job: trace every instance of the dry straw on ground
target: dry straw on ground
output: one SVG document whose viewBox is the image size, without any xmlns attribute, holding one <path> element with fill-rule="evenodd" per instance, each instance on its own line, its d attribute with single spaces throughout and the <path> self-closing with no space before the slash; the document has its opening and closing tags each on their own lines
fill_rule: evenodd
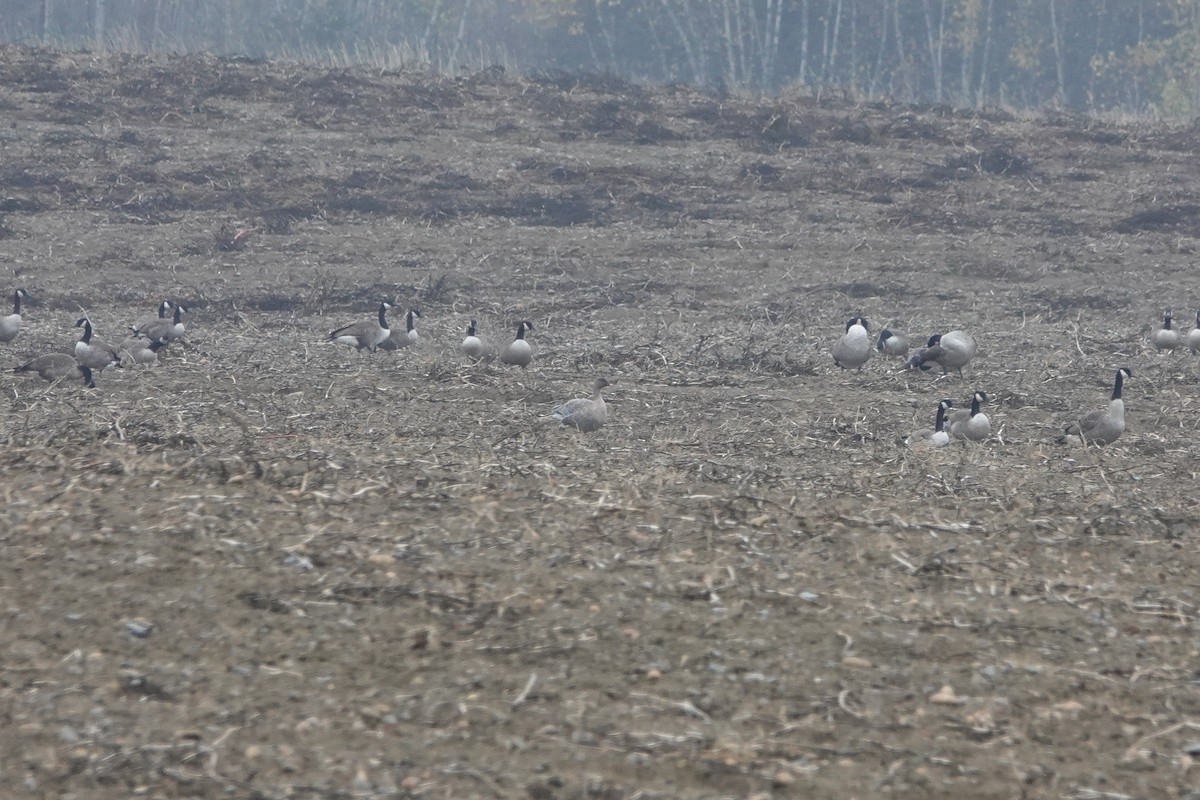
<svg viewBox="0 0 1200 800">
<path fill-rule="evenodd" d="M 80 306 L 109 337 L 167 296 L 189 303 L 189 347 L 171 346 L 158 369 L 105 370 L 96 393 L 8 374 L 0 417 L 5 658 L 0 673 L 4 796 L 507 797 L 1013 797 L 1186 796 L 1195 784 L 1196 505 L 1190 498 L 1197 363 L 1150 353 L 1145 340 L 1165 305 L 1190 306 L 1193 219 L 1182 212 L 1196 168 L 1194 133 L 1057 117 L 1041 120 L 795 98 L 769 103 L 607 83 L 318 71 L 238 62 L 100 57 L 0 50 L 4 258 L 34 298 L 10 358 L 70 347 Z M 965 326 L 981 343 L 966 379 L 907 373 L 878 356 L 860 372 L 836 370 L 827 351 L 850 314 L 922 335 Z M 921 454 L 897 445 L 947 395 L 963 403 L 977 387 L 991 395 L 992 440 Z M 394 353 L 360 354 L 322 342 L 327 330 L 370 314 L 384 296 L 422 310 L 420 345 Z M 1063 422 L 1106 401 L 1114 368 L 1130 365 L 1128 434 L 1105 451 L 1052 445 Z M 549 411 L 600 375 L 613 379 L 608 425 L 591 436 L 558 428 Z M 462 358 L 456 347 L 472 316 L 489 342 L 503 345 L 523 318 L 535 321 L 529 370 Z"/>
</svg>

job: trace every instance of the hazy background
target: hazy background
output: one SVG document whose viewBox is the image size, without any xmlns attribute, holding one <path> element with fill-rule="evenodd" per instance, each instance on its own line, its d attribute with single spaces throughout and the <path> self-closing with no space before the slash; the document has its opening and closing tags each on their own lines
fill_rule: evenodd
<svg viewBox="0 0 1200 800">
<path fill-rule="evenodd" d="M 138 52 L 197 52 L 302 60 L 334 66 L 367 65 L 387 69 L 419 65 L 449 73 L 495 65 L 519 71 L 550 69 L 614 73 L 628 79 L 653 83 L 682 82 L 721 89 L 773 93 L 793 87 L 844 91 L 860 98 L 1018 108 L 1056 107 L 1191 119 L 1200 105 L 1200 0 L 253 0 L 0 0 L 0 41 L 74 48 L 99 48 Z"/>
</svg>

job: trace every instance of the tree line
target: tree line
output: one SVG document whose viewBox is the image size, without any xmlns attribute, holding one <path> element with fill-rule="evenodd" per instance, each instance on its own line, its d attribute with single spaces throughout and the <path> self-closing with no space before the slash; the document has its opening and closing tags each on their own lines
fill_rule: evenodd
<svg viewBox="0 0 1200 800">
<path fill-rule="evenodd" d="M 146 52 L 210 52 L 265 58 L 290 58 L 337 65 L 364 64 L 386 68 L 419 65 L 446 73 L 498 64 L 522 71 L 546 69 L 611 73 L 637 82 L 694 84 L 720 90 L 774 93 L 795 87 L 816 91 L 838 90 L 860 97 L 963 106 L 1053 107 L 1189 118 L 1200 110 L 1200 0 L 254 0 L 0 0 L 0 38 L 8 42 Z"/>
</svg>

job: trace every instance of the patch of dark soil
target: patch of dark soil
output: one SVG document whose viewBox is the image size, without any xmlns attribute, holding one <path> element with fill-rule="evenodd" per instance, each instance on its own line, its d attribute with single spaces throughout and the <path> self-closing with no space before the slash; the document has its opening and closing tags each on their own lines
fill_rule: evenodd
<svg viewBox="0 0 1200 800">
<path fill-rule="evenodd" d="M 1013 145 L 1005 143 L 992 146 L 977 152 L 965 153 L 957 157 L 948 159 L 941 166 L 932 166 L 926 169 L 934 178 L 944 180 L 960 180 L 984 173 L 988 174 L 1012 176 L 1026 174 L 1032 165 L 1028 158 L 1017 152 Z"/>
<path fill-rule="evenodd" d="M 890 295 L 892 291 L 880 285 L 865 281 L 856 281 L 849 283 L 840 285 L 834 288 L 851 298 L 860 299 Z"/>
<path fill-rule="evenodd" d="M 903 113 L 895 118 L 884 123 L 879 130 L 882 136 L 903 139 L 909 139 L 933 142 L 945 142 L 950 139 L 944 126 L 913 113 Z"/>
<path fill-rule="evenodd" d="M 783 173 L 781 168 L 768 162 L 759 162 L 754 164 L 742 167 L 740 171 L 741 177 L 750 179 L 762 185 L 767 186 L 778 183 Z"/>
<path fill-rule="evenodd" d="M 1113 225 L 1111 229 L 1123 233 L 1134 233 L 1140 231 L 1168 231 L 1185 234 L 1193 237 L 1200 236 L 1200 204 L 1179 204 L 1153 207 L 1126 217 Z"/>
<path fill-rule="evenodd" d="M 320 218 L 324 214 L 324 210 L 314 204 L 304 205 L 283 206 L 265 209 L 258 213 L 262 223 L 261 226 L 264 232 L 277 235 L 284 235 L 292 233 L 295 223 L 310 219 Z"/>
<path fill-rule="evenodd" d="M 492 204 L 487 211 L 501 217 L 519 219 L 527 224 L 560 227 L 586 224 L 602 225 L 607 223 L 607 210 L 598 208 L 595 200 L 578 192 L 568 192 L 558 195 L 532 194 L 519 195 L 504 202 Z"/>
<path fill-rule="evenodd" d="M 840 141 L 845 141 L 861 145 L 871 144 L 875 138 L 875 133 L 869 124 L 861 120 L 843 120 L 831 131 L 831 138 Z"/>
<path fill-rule="evenodd" d="M 249 299 L 249 307 L 265 312 L 291 313 L 299 309 L 304 305 L 303 300 L 297 296 L 277 293 L 273 293 Z"/>
<path fill-rule="evenodd" d="M 1053 322 L 1072 318 L 1085 311 L 1110 313 L 1128 305 L 1128 297 L 1114 294 L 1084 293 L 1047 289 L 1033 292 L 1028 295 L 1031 299 L 1042 303 L 1048 319 Z"/>
</svg>

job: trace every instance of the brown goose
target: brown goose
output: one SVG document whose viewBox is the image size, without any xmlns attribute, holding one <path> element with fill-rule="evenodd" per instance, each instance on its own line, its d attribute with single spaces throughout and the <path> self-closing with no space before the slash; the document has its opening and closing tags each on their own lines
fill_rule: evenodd
<svg viewBox="0 0 1200 800">
<path fill-rule="evenodd" d="M 935 334 L 929 338 L 926 346 L 913 355 L 906 365 L 909 369 L 929 370 L 932 364 L 940 365 L 945 375 L 951 369 L 956 369 L 962 376 L 962 368 L 968 364 L 975 355 L 977 346 L 973 337 L 965 331 L 956 330 L 943 334 Z"/>
<path fill-rule="evenodd" d="M 1125 430 L 1125 411 L 1122 396 L 1123 383 L 1125 379 L 1133 377 L 1130 368 L 1121 368 L 1116 371 L 1114 385 L 1108 406 L 1103 409 L 1094 410 L 1077 421 L 1067 426 L 1063 434 L 1058 440 L 1061 443 L 1077 436 L 1086 444 L 1097 445 L 1106 445 L 1115 442 Z"/>
<path fill-rule="evenodd" d="M 945 447 L 951 439 L 945 429 L 946 411 L 954 406 L 951 399 L 942 399 L 939 404 L 936 413 L 934 429 L 925 428 L 915 431 L 906 438 L 905 445 L 915 448 Z"/>
<path fill-rule="evenodd" d="M 147 326 L 134 331 L 135 335 L 143 336 L 151 340 L 159 340 L 165 343 L 182 340 L 185 332 L 185 326 L 181 319 L 181 315 L 189 310 L 183 304 L 175 303 L 173 307 L 174 311 L 172 317 L 159 319 Z"/>
<path fill-rule="evenodd" d="M 119 350 L 111 344 L 93 336 L 93 328 L 89 319 L 85 317 L 78 320 L 73 327 L 83 327 L 81 338 L 75 345 L 75 359 L 80 366 L 86 367 L 92 370 L 101 371 L 108 366 L 121 366 L 121 358 Z"/>
<path fill-rule="evenodd" d="M 1154 332 L 1151 338 L 1153 345 L 1158 352 L 1162 352 L 1163 350 L 1172 351 L 1180 344 L 1181 335 L 1177 329 L 1172 328 L 1173 314 L 1171 309 L 1166 309 L 1164 313 L 1163 326 Z"/>
<path fill-rule="evenodd" d="M 477 320 L 471 319 L 464 338 L 460 345 L 460 351 L 472 358 L 479 359 L 485 354 L 486 350 L 484 343 L 477 334 Z"/>
<path fill-rule="evenodd" d="M 14 373 L 34 372 L 48 382 L 55 382 L 74 377 L 81 377 L 86 388 L 95 388 L 93 373 L 90 368 L 79 364 L 74 357 L 63 353 L 52 353 L 37 357 L 15 368 Z"/>
<path fill-rule="evenodd" d="M 21 310 L 21 300 L 28 297 L 25 290 L 19 288 L 14 291 L 13 298 L 13 313 L 0 319 L 0 342 L 11 342 L 16 338 L 20 331 L 22 321 Z"/>
<path fill-rule="evenodd" d="M 834 345 L 831 352 L 835 363 L 842 368 L 860 368 L 869 360 L 871 353 L 871 346 L 868 333 L 869 327 L 868 321 L 862 317 L 853 317 L 846 324 L 846 331 Z"/>
<path fill-rule="evenodd" d="M 533 360 L 532 348 L 525 338 L 525 332 L 533 330 L 533 323 L 529 321 L 523 321 L 518 325 L 515 338 L 504 350 L 501 355 L 501 361 L 506 364 L 518 365 L 525 369 Z"/>
<path fill-rule="evenodd" d="M 364 349 L 373 352 L 390 336 L 390 329 L 385 315 L 392 305 L 386 301 L 382 301 L 379 307 L 377 320 L 367 320 L 351 324 L 334 330 L 329 333 L 327 340 L 353 347 L 360 352 Z"/>
<path fill-rule="evenodd" d="M 604 377 L 596 378 L 592 388 L 593 393 L 591 398 L 579 398 L 573 399 L 555 408 L 552 415 L 562 426 L 573 427 L 582 432 L 592 432 L 602 427 L 607 420 L 607 405 L 600 392 L 611 384 Z"/>
<path fill-rule="evenodd" d="M 406 330 L 392 330 L 387 339 L 380 344 L 380 348 L 389 351 L 401 349 L 416 345 L 419 340 L 419 335 L 415 327 L 415 319 L 422 316 L 418 309 L 413 308 L 408 311 L 406 317 Z"/>
</svg>

